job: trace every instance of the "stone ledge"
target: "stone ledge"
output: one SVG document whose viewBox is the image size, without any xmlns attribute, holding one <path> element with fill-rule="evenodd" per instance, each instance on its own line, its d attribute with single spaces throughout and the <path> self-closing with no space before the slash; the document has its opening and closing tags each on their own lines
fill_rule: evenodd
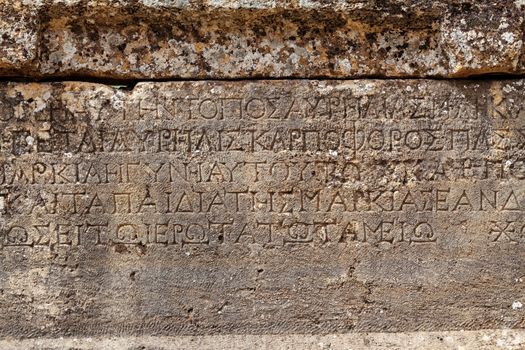
<svg viewBox="0 0 525 350">
<path fill-rule="evenodd" d="M 138 349 L 147 350 L 170 350 L 181 349 L 190 350 L 194 349 L 203 350 L 219 349 L 238 350 L 269 349 L 274 350 L 294 349 L 313 350 L 345 350 L 352 349 L 387 350 L 462 349 L 491 350 L 498 349 L 515 350 L 522 349 L 525 345 L 525 330 L 495 330 L 391 333 L 361 333 L 316 335 L 232 335 L 208 336 L 154 337 L 123 337 L 101 338 L 69 338 L 47 339 L 7 340 L 0 341 L 0 347 L 5 350 L 29 349 L 65 350 L 63 349 L 89 350 L 93 349 L 102 350 Z"/>
</svg>

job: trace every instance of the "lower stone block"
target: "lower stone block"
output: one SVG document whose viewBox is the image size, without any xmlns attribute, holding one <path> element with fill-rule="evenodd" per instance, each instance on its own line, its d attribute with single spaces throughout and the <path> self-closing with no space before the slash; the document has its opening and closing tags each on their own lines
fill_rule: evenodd
<svg viewBox="0 0 525 350">
<path fill-rule="evenodd" d="M 434 331 L 524 327 L 524 284 L 525 204 L 525 127 L 523 81 L 461 81 L 393 80 L 297 81 L 141 83 L 131 89 L 76 82 L 41 84 L 2 83 L 0 94 L 0 335 L 12 338 L 264 334 Z"/>
</svg>

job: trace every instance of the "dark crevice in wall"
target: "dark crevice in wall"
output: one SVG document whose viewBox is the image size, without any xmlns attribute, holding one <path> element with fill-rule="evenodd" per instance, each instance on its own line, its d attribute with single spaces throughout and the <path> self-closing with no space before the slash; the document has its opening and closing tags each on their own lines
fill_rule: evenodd
<svg viewBox="0 0 525 350">
<path fill-rule="evenodd" d="M 167 82 L 186 82 L 209 81 L 273 81 L 296 80 L 320 80 L 333 81 L 372 80 L 425 80 L 448 81 L 462 81 L 471 80 L 483 81 L 506 80 L 525 79 L 525 74 L 512 74 L 504 73 L 496 74 L 492 73 L 460 77 L 426 77 L 416 76 L 390 77 L 379 75 L 368 75 L 349 77 L 337 77 L 321 76 L 299 77 L 292 76 L 288 77 L 266 77 L 262 76 L 250 77 L 228 78 L 162 78 L 140 79 L 129 79 L 98 77 L 79 75 L 74 75 L 50 77 L 39 78 L 31 77 L 0 77 L 0 82 L 39 83 L 81 82 L 106 85 L 121 89 L 125 89 L 132 90 L 138 83 Z"/>
</svg>

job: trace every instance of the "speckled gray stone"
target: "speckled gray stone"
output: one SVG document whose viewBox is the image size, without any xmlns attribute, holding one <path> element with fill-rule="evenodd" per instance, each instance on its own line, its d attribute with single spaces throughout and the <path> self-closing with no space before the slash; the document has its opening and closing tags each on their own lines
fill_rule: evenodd
<svg viewBox="0 0 525 350">
<path fill-rule="evenodd" d="M 46 77 L 82 77 L 124 79 L 297 77 L 461 77 L 491 73 L 517 74 L 523 72 L 523 1 L 443 1 L 416 0 L 408 1 L 312 1 L 308 0 L 270 1 L 141 0 L 132 2 L 115 0 L 90 1 L 86 0 L 1 0 L 0 41 L 4 55 L 0 58 L 0 75 Z"/>
</svg>

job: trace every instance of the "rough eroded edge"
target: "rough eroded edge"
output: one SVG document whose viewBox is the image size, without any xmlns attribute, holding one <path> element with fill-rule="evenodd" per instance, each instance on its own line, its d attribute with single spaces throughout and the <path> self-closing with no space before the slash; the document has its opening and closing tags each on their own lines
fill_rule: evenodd
<svg viewBox="0 0 525 350">
<path fill-rule="evenodd" d="M 341 350 L 356 349 L 389 350 L 402 349 L 407 350 L 414 349 L 431 349 L 435 350 L 444 349 L 523 349 L 525 345 L 525 330 L 488 330 L 474 331 L 411 332 L 403 333 L 361 333 L 318 335 L 241 335 L 207 336 L 151 337 L 75 338 L 13 340 L 0 340 L 0 348 L 4 350 L 31 349 L 46 349 L 60 350 L 64 349 L 87 350 L 95 349 L 106 350 L 129 349 L 155 349 L 162 350 L 181 349 L 190 350 L 225 349 L 238 350 L 267 349 L 277 350 L 292 349 Z"/>
</svg>

